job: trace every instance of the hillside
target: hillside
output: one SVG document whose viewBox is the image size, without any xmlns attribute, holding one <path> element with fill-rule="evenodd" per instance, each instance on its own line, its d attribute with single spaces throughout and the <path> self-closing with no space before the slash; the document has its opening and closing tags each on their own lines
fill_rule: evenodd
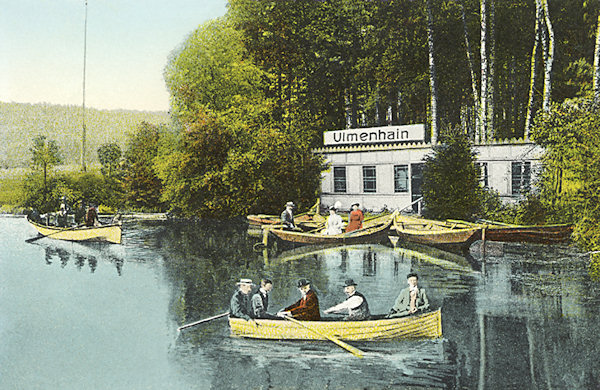
<svg viewBox="0 0 600 390">
<path fill-rule="evenodd" d="M 81 147 L 82 109 L 78 106 L 71 106 L 44 104 L 0 103 L 0 136 L 2 140 L 0 144 L 0 168 L 10 168 L 26 166 L 29 162 L 31 142 L 35 136 L 44 135 L 58 143 L 64 164 L 78 164 Z M 109 142 L 117 142 L 123 150 L 126 144 L 127 134 L 134 131 L 140 122 L 144 121 L 155 124 L 168 123 L 169 117 L 166 112 L 151 112 L 116 110 L 99 110 L 86 108 L 86 150 L 87 162 L 92 163 L 97 161 L 97 150 L 100 145 Z"/>
</svg>

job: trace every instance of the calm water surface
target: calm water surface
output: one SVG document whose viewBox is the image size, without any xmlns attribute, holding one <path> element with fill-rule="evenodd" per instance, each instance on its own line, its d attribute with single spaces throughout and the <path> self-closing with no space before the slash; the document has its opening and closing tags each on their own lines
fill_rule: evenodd
<svg viewBox="0 0 600 390">
<path fill-rule="evenodd" d="M 380 245 L 369 245 L 254 252 L 253 245 L 260 239 L 249 236 L 243 222 L 161 223 L 132 223 L 125 225 L 123 245 L 81 244 L 42 239 L 28 245 L 24 240 L 36 234 L 23 218 L 0 217 L 0 389 L 400 389 L 600 389 L 598 328 L 600 286 L 587 275 L 588 257 L 568 247 L 488 243 L 483 258 L 480 243 L 473 245 L 469 259 L 425 248 L 396 248 Z M 275 311 L 299 299 L 295 281 L 302 276 L 311 279 L 323 309 L 343 300 L 342 282 L 351 277 L 368 298 L 372 313 L 386 313 L 405 284 L 407 272 L 418 272 L 432 304 L 443 308 L 443 340 L 428 341 L 402 341 L 352 344 L 366 352 L 364 359 L 358 359 L 331 343 L 247 340 L 230 337 L 226 320 L 218 320 L 178 333 L 177 326 L 226 311 L 236 280 L 243 276 L 258 279 L 265 274 L 275 281 L 270 310 Z"/>
</svg>

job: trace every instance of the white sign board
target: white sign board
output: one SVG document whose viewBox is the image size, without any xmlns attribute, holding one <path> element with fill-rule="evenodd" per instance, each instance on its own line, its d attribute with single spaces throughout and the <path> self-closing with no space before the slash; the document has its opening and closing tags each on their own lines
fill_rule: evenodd
<svg viewBox="0 0 600 390">
<path fill-rule="evenodd" d="M 414 141 L 424 141 L 425 137 L 425 128 L 424 124 L 412 124 L 414 125 L 389 126 L 329 131 L 324 132 L 324 146 L 374 143 L 386 143 Z"/>
</svg>

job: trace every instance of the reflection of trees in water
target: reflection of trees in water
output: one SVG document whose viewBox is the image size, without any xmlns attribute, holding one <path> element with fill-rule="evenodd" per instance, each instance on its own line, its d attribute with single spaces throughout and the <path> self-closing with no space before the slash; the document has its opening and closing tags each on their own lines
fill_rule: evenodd
<svg viewBox="0 0 600 390">
<path fill-rule="evenodd" d="M 99 243 L 76 243 L 78 244 L 66 243 L 71 246 L 70 250 L 63 247 L 51 245 L 44 246 L 44 258 L 47 265 L 51 265 L 57 258 L 60 262 L 61 268 L 65 268 L 73 257 L 73 263 L 78 269 L 82 269 L 87 262 L 91 273 L 94 273 L 97 268 L 98 262 L 98 256 L 109 261 L 115 265 L 118 275 L 121 275 L 124 260 L 122 258 L 112 255 L 106 251 L 104 246 L 96 247 Z M 84 252 L 90 250 L 97 250 L 97 254 L 84 253 Z"/>
</svg>

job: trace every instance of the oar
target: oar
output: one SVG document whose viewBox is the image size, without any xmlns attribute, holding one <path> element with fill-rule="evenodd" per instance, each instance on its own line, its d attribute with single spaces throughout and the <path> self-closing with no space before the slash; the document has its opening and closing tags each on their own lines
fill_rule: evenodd
<svg viewBox="0 0 600 390">
<path fill-rule="evenodd" d="M 352 353 L 355 357 L 363 358 L 364 352 L 359 349 L 348 344 L 335 337 L 325 333 L 321 332 L 314 328 L 304 323 L 293 318 L 288 316 L 284 316 L 285 319 L 301 326 L 320 336 L 325 338 Z"/>
<path fill-rule="evenodd" d="M 180 331 L 184 329 L 204 323 L 220 318 L 224 317 L 229 315 L 229 311 L 224 313 L 211 317 L 201 320 L 188 324 L 183 325 L 176 330 Z"/>
<path fill-rule="evenodd" d="M 78 225 L 67 229 L 58 230 L 58 231 L 51 233 L 47 235 L 44 235 L 38 232 L 38 236 L 31 238 L 25 240 L 25 242 L 30 243 L 46 237 L 52 236 L 52 235 L 64 232 L 74 230 L 83 226 L 85 225 Z"/>
</svg>

